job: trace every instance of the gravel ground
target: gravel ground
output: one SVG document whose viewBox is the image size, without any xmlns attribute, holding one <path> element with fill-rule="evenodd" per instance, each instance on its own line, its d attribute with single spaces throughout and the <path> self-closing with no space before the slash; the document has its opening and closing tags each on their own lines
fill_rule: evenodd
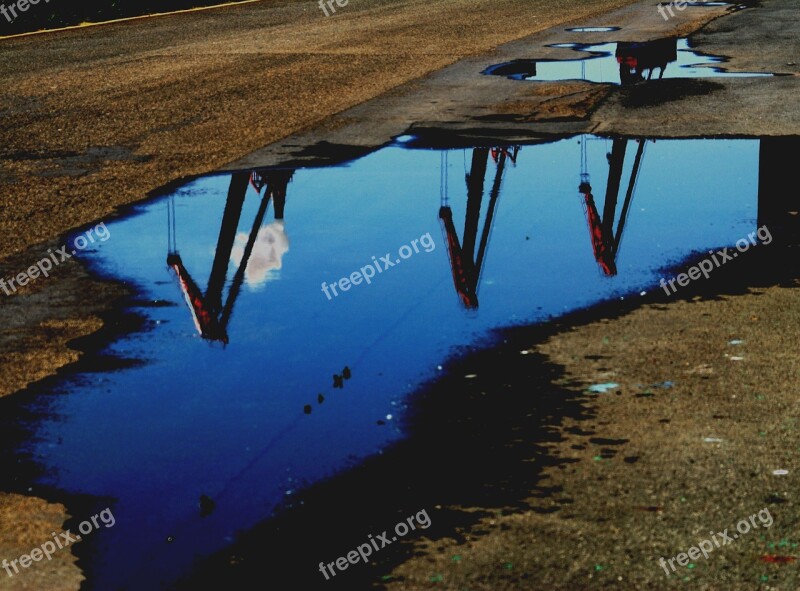
<svg viewBox="0 0 800 591">
<path fill-rule="evenodd" d="M 735 297 L 650 305 L 619 318 L 572 327 L 529 349 L 562 369 L 563 375 L 553 383 L 583 400 L 584 416 L 564 419 L 558 429 L 561 440 L 548 445 L 550 464 L 542 470 L 542 483 L 552 494 L 526 499 L 524 509 L 485 517 L 468 531 L 462 544 L 450 538 L 420 544 L 421 553 L 391 573 L 400 581 L 388 587 L 393 590 L 430 589 L 432 578 L 442 577 L 435 588 L 456 590 L 539 589 L 798 589 L 797 568 L 790 564 L 800 553 L 797 495 L 800 404 L 795 383 L 800 365 L 796 352 L 800 291 L 772 286 Z M 657 560 L 670 559 L 727 528 L 732 537 L 738 522 L 766 508 L 772 520 L 756 518 L 758 527 L 714 551 L 667 576 Z M 586 392 L 592 384 L 619 384 L 604 394 Z M 494 512 L 486 507 L 471 507 L 471 511 Z M 774 470 L 788 470 L 788 475 L 775 475 Z"/>
</svg>

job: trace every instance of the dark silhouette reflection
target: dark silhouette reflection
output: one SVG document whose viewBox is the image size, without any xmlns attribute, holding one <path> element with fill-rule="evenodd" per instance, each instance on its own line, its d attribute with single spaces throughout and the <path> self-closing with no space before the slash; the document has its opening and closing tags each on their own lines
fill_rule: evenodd
<svg viewBox="0 0 800 591">
<path fill-rule="evenodd" d="M 293 175 L 294 170 L 279 170 L 263 172 L 234 173 L 231 178 L 215 254 L 206 292 L 202 292 L 183 263 L 176 244 L 176 225 L 174 201 L 170 201 L 168 210 L 169 232 L 169 251 L 166 264 L 176 273 L 197 329 L 202 338 L 227 344 L 229 340 L 227 328 L 238 295 L 244 282 L 258 283 L 270 268 L 280 268 L 280 257 L 288 248 L 288 242 L 283 231 L 283 220 L 287 186 Z M 248 186 L 252 186 L 258 194 L 266 187 L 250 231 L 248 235 L 237 234 Z M 230 260 L 238 263 L 227 297 L 223 303 L 223 294 Z M 274 228 L 262 227 L 270 199 L 273 203 L 275 220 Z M 259 253 L 258 269 L 253 272 L 255 252 Z M 264 256 L 260 243 L 273 250 Z"/>
<path fill-rule="evenodd" d="M 656 69 L 660 70 L 659 79 L 663 78 L 667 64 L 677 61 L 677 38 L 667 38 L 646 42 L 618 42 L 615 55 L 619 64 L 620 80 L 623 85 L 632 84 L 652 79 Z"/>
<path fill-rule="evenodd" d="M 617 274 L 616 261 L 625 224 L 633 196 L 646 142 L 644 139 L 635 140 L 638 144 L 631 174 L 616 231 L 614 231 L 614 223 L 628 140 L 624 139 L 614 139 L 612 145 L 612 150 L 608 155 L 609 171 L 602 218 L 599 213 L 595 203 L 588 171 L 587 146 L 587 138 L 583 135 L 580 140 L 581 146 L 581 180 L 579 191 L 583 197 L 594 255 L 604 275 L 611 277 Z"/>
<path fill-rule="evenodd" d="M 693 49 L 686 38 L 671 37 L 645 42 L 565 43 L 552 44 L 550 48 L 571 49 L 582 54 L 574 59 L 520 59 L 492 65 L 481 71 L 487 75 L 501 75 L 515 80 L 550 81 L 584 80 L 589 82 L 619 84 L 629 86 L 658 78 L 695 78 L 757 76 L 774 76 L 774 73 L 740 72 L 727 72 L 720 64 L 726 61 L 724 57 L 701 53 Z M 666 71 L 668 64 L 674 64 L 670 72 Z"/>
<path fill-rule="evenodd" d="M 478 289 L 482 267 L 485 256 L 492 225 L 494 213 L 499 196 L 503 173 L 508 160 L 515 164 L 519 149 L 518 145 L 511 148 L 474 148 L 470 170 L 466 175 L 467 199 L 463 245 L 459 241 L 446 191 L 446 165 L 443 165 L 443 192 L 439 215 L 444 230 L 451 268 L 456 291 L 463 305 L 469 309 L 478 309 Z M 489 202 L 479 244 L 476 249 L 486 171 L 490 153 L 496 165 L 495 177 L 490 191 Z M 443 156 L 446 162 L 446 152 Z"/>
<path fill-rule="evenodd" d="M 774 244 L 782 246 L 800 246 L 800 193 L 798 193 L 792 161 L 800 150 L 800 137 L 776 137 L 760 139 L 758 203 L 758 227 L 766 226 L 771 234 Z"/>
</svg>

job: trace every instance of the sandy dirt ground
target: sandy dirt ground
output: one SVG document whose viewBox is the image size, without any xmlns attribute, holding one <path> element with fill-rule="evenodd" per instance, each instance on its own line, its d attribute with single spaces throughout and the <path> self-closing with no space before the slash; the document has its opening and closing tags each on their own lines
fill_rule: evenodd
<svg viewBox="0 0 800 591">
<path fill-rule="evenodd" d="M 0 495 L 0 521 L 4 532 L 0 539 L 0 555 L 10 562 L 53 539 L 52 534 L 56 532 L 61 540 L 62 524 L 67 516 L 65 507 L 60 504 L 46 502 L 40 499 L 18 495 Z M 41 590 L 66 591 L 77 588 L 83 578 L 75 564 L 77 558 L 66 548 L 51 554 L 52 560 L 41 559 L 38 563 L 34 563 L 26 569 L 16 564 L 19 573 L 15 572 L 15 566 L 9 566 L 8 571 L 0 571 L 0 588 L 16 591 L 37 591 Z"/>
<path fill-rule="evenodd" d="M 800 582 L 793 562 L 799 556 L 797 493 L 800 406 L 794 382 L 800 368 L 796 351 L 800 293 L 795 289 L 770 287 L 739 296 L 647 306 L 617 319 L 573 327 L 523 352 L 541 354 L 565 372 L 555 383 L 583 400 L 585 416 L 566 420 L 559 427 L 561 439 L 548 445 L 554 464 L 543 469 L 543 481 L 555 494 L 527 499 L 525 510 L 483 518 L 459 544 L 453 538 L 422 544 L 423 553 L 394 570 L 392 590 L 429 589 L 434 579 L 441 579 L 436 588 L 481 590 L 512 589 L 797 589 Z M 673 558 L 724 530 L 739 537 L 688 564 L 667 575 L 657 560 Z M 742 525 L 737 535 L 737 523 L 767 509 L 755 522 L 757 527 Z M 588 392 L 592 384 L 619 384 L 605 393 Z"/>
</svg>

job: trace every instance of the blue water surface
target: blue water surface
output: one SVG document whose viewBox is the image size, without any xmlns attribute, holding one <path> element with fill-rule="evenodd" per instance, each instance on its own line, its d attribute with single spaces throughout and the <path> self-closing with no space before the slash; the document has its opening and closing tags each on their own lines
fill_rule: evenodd
<svg viewBox="0 0 800 591">
<path fill-rule="evenodd" d="M 106 352 L 144 361 L 144 365 L 124 370 L 81 374 L 63 381 L 27 449 L 45 470 L 41 482 L 68 492 L 107 497 L 116 518 L 115 526 L 92 533 L 91 588 L 138 589 L 167 585 L 190 568 L 193 560 L 224 547 L 239 532 L 270 516 L 277 509 L 291 511 L 295 491 L 343 470 L 402 438 L 409 396 L 462 347 L 485 344 L 492 328 L 538 322 L 611 298 L 632 297 L 658 288 L 664 266 L 715 247 L 733 244 L 756 228 L 758 140 L 647 140 L 616 259 L 617 275 L 604 274 L 594 255 L 586 211 L 588 201 L 578 190 L 582 172 L 588 174 L 598 210 L 602 213 L 612 140 L 588 136 L 520 147 L 515 164 L 502 149 L 488 156 L 477 236 L 479 244 L 499 163 L 503 168 L 478 285 L 477 306 L 466 307 L 456 290 L 439 211 L 449 206 L 458 238 L 463 244 L 467 191 L 474 150 L 408 149 L 394 144 L 343 166 L 296 170 L 286 189 L 285 219 L 275 221 L 274 202 L 269 204 L 227 327 L 227 344 L 200 337 L 174 270 L 167 265 L 169 204 L 174 203 L 174 248 L 201 291 L 205 289 L 215 255 L 231 174 L 198 178 L 169 195 L 138 206 L 133 214 L 108 224 L 110 238 L 86 254 L 93 266 L 137 286 L 140 301 L 169 305 L 135 307 L 148 322 L 148 329 L 120 338 Z M 400 248 L 429 233 L 435 248 L 417 253 L 329 300 L 322 289 L 388 253 L 396 262 Z M 249 185 L 228 267 L 224 297 L 228 294 L 264 193 Z M 619 218 L 639 141 L 628 141 L 616 214 Z M 213 514 L 202 517 L 197 506 L 201 494 L 217 503 Z M 353 377 L 334 390 L 332 377 L 348 365 Z"/>
</svg>

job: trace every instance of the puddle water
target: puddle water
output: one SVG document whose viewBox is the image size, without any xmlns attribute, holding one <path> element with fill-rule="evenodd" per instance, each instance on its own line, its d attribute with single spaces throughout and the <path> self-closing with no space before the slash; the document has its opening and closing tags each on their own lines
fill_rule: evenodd
<svg viewBox="0 0 800 591">
<path fill-rule="evenodd" d="M 733 4 L 729 2 L 713 1 L 707 2 L 660 2 L 659 5 L 662 6 L 679 6 L 702 7 L 711 7 L 732 6 Z"/>
<path fill-rule="evenodd" d="M 45 471 L 40 481 L 65 492 L 109 498 L 117 525 L 93 534 L 92 579 L 85 588 L 110 589 L 158 588 L 188 571 L 193 561 L 230 543 L 236 532 L 252 526 L 276 509 L 290 512 L 294 492 L 377 453 L 404 435 L 402 427 L 409 397 L 422 383 L 441 374 L 437 367 L 461 347 L 485 343 L 493 327 L 542 321 L 610 298 L 631 297 L 659 288 L 660 268 L 694 253 L 733 243 L 757 228 L 759 140 L 617 140 L 584 136 L 520 147 L 435 150 L 390 146 L 343 166 L 316 169 L 251 171 L 198 178 L 163 198 L 141 205 L 127 218 L 107 224 L 112 237 L 88 255 L 93 266 L 139 287 L 142 301 L 159 303 L 134 308 L 149 321 L 149 330 L 120 339 L 106 352 L 147 362 L 143 366 L 74 376 L 55 388 L 59 396 L 40 395 L 31 405 L 48 410 L 25 449 Z M 372 274 L 369 285 L 350 276 L 382 258 L 393 265 Z M 203 517 L 197 506 L 201 494 L 214 500 L 215 511 Z M 332 376 L 346 366 L 353 374 L 334 389 Z M 323 284 L 340 286 L 336 296 L 324 293 Z M 353 279 L 346 291 L 339 278 Z"/>
<path fill-rule="evenodd" d="M 611 32 L 620 30 L 620 27 L 612 26 L 600 26 L 596 27 L 581 27 L 569 28 L 565 31 L 572 32 L 584 33 L 597 32 Z"/>
<path fill-rule="evenodd" d="M 772 76 L 768 73 L 752 73 L 728 72 L 716 64 L 725 63 L 726 58 L 702 54 L 692 49 L 687 39 L 668 38 L 642 43 L 623 42 L 595 44 L 565 43 L 555 45 L 551 47 L 568 48 L 587 53 L 592 55 L 572 60 L 516 60 L 495 65 L 484 70 L 483 74 L 504 76 L 517 80 L 540 81 L 584 80 L 597 83 L 630 84 L 658 78 L 704 78 Z"/>
</svg>

